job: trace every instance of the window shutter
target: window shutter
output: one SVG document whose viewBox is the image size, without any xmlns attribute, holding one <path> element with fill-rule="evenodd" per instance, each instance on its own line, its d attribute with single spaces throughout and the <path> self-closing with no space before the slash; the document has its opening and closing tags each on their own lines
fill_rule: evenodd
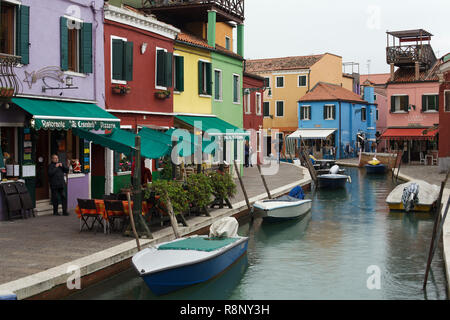
<svg viewBox="0 0 450 320">
<path fill-rule="evenodd" d="M 409 112 L 409 108 L 408 110 L 409 106 L 409 96 L 406 96 L 406 104 L 404 108 L 404 111 Z"/>
<path fill-rule="evenodd" d="M 157 50 L 157 60 L 156 73 L 157 71 L 156 80 L 156 85 L 159 86 L 164 87 L 166 83 L 165 78 L 164 80 L 165 72 L 165 54 L 164 50 Z"/>
<path fill-rule="evenodd" d="M 112 65 L 113 79 L 116 80 L 124 80 L 124 76 L 123 72 L 124 68 L 123 66 L 124 58 L 124 41 L 123 41 L 119 39 L 113 39 L 112 46 L 112 59 L 113 67 Z"/>
<path fill-rule="evenodd" d="M 436 95 L 435 98 L 436 106 L 435 110 L 438 111 L 439 111 L 439 95 Z"/>
<path fill-rule="evenodd" d="M 336 118 L 336 107 L 335 104 L 332 108 L 332 117 L 334 121 Z"/>
<path fill-rule="evenodd" d="M 68 70 L 68 33 L 67 18 L 61 16 L 60 21 L 60 64 L 61 70 L 65 71 Z"/>
<path fill-rule="evenodd" d="M 300 120 L 304 120 L 304 107 L 301 106 L 300 109 Z"/>
<path fill-rule="evenodd" d="M 205 64 L 206 70 L 206 91 L 208 95 L 212 95 L 212 67 L 211 63 L 207 63 Z"/>
<path fill-rule="evenodd" d="M 133 51 L 134 45 L 133 47 L 133 42 L 124 42 L 124 69 L 123 73 L 125 82 L 126 81 L 132 81 L 133 79 Z"/>
<path fill-rule="evenodd" d="M 426 110 L 426 96 L 424 95 L 422 95 L 422 105 L 421 112 L 427 111 Z"/>
<path fill-rule="evenodd" d="M 204 62 L 200 61 L 198 63 L 198 88 L 199 94 L 203 94 L 204 93 L 203 90 L 203 63 Z"/>
<path fill-rule="evenodd" d="M 311 111 L 311 107 L 309 107 L 308 110 L 308 117 L 309 115 L 308 119 L 311 120 L 312 120 Z"/>
<path fill-rule="evenodd" d="M 18 52 L 21 57 L 21 64 L 29 64 L 29 27 L 30 11 L 30 7 L 22 5 L 17 7 L 18 13 L 17 26 L 18 30 L 17 34 Z"/>
<path fill-rule="evenodd" d="M 391 110 L 390 108 L 391 113 L 395 112 L 395 96 L 391 96 Z"/>
<path fill-rule="evenodd" d="M 164 57 L 165 55 L 164 61 L 165 65 L 164 70 L 165 68 L 165 87 L 170 88 L 168 87 L 172 87 L 173 83 L 173 53 L 167 52 L 166 51 Z"/>
<path fill-rule="evenodd" d="M 327 119 L 327 106 L 324 105 L 323 108 L 323 119 Z"/>
<path fill-rule="evenodd" d="M 81 73 L 93 73 L 93 66 L 92 59 L 93 61 L 92 50 L 92 23 L 82 23 L 81 34 Z"/>
<path fill-rule="evenodd" d="M 176 72 L 176 81 L 175 85 L 176 87 L 175 89 L 180 92 L 184 91 L 184 57 L 180 56 L 176 56 L 175 58 Z"/>
</svg>

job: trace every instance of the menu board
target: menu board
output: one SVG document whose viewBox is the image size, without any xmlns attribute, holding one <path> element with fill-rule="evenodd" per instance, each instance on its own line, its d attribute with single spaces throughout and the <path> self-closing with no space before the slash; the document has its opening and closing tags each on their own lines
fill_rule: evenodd
<svg viewBox="0 0 450 320">
<path fill-rule="evenodd" d="M 29 128 L 24 128 L 23 130 L 24 134 L 23 145 L 23 165 L 26 165 L 33 164 L 32 154 L 33 152 L 33 144 L 31 134 L 31 129 Z"/>
<path fill-rule="evenodd" d="M 89 173 L 90 171 L 90 142 L 85 140 L 84 140 L 82 152 L 83 158 L 82 156 L 83 162 L 83 169 L 84 173 Z"/>
</svg>

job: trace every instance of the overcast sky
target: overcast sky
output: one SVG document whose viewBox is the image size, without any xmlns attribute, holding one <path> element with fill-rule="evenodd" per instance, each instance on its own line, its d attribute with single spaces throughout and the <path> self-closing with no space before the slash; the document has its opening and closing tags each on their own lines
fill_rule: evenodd
<svg viewBox="0 0 450 320">
<path fill-rule="evenodd" d="M 436 55 L 440 57 L 450 52 L 450 0 L 307 0 L 245 0 L 245 59 L 252 59 L 307 55 L 328 52 L 342 56 L 344 62 L 358 62 L 360 66 L 360 73 L 365 75 L 368 71 L 368 60 L 370 60 L 370 73 L 389 73 L 389 67 L 386 63 L 385 51 L 386 45 L 386 30 L 393 31 L 423 28 L 433 34 L 431 43 Z"/>
</svg>

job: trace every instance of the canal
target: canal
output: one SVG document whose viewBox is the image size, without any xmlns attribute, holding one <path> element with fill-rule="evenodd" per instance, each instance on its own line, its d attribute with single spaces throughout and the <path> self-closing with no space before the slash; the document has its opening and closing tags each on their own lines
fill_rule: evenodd
<svg viewBox="0 0 450 320">
<path fill-rule="evenodd" d="M 432 299 L 447 299 L 445 271 L 441 245 L 436 252 L 426 292 L 422 291 L 422 285 L 433 225 L 433 215 L 425 213 L 414 213 L 390 212 L 384 200 L 395 186 L 389 176 L 367 176 L 362 169 L 346 168 L 353 181 L 341 190 L 313 190 L 306 195 L 314 201 L 311 212 L 301 220 L 271 224 L 262 223 L 262 219 L 255 219 L 253 223 L 248 222 L 240 226 L 239 234 L 250 236 L 248 253 L 222 275 L 206 283 L 188 288 L 162 297 L 154 296 L 141 279 L 137 277 L 135 271 L 131 269 L 73 295 L 68 299 L 178 299 L 182 300 L 271 299 L 277 300 L 324 299 Z"/>
</svg>

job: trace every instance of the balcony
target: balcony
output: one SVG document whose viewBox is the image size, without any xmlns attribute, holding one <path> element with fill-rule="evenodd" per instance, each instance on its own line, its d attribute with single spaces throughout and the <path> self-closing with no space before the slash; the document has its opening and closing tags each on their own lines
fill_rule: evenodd
<svg viewBox="0 0 450 320">
<path fill-rule="evenodd" d="M 243 23 L 244 19 L 244 0 L 142 0 L 142 8 L 149 13 L 154 14 L 160 19 L 172 22 L 175 21 L 189 22 L 200 21 L 207 21 L 207 11 L 213 9 L 217 11 L 217 21 L 222 22 L 233 21 L 237 23 Z"/>
<path fill-rule="evenodd" d="M 386 50 L 387 64 L 393 64 L 398 67 L 407 66 L 414 66 L 417 61 L 419 64 L 420 68 L 427 69 L 431 67 L 436 61 L 436 57 L 430 45 L 426 44 L 422 45 L 411 45 L 395 46 L 387 47 Z"/>
<path fill-rule="evenodd" d="M 19 93 L 21 86 L 16 74 L 15 73 L 15 68 L 19 65 L 21 61 L 21 57 L 12 55 L 4 54 L 0 54 L 0 100 L 7 100 Z"/>
</svg>

